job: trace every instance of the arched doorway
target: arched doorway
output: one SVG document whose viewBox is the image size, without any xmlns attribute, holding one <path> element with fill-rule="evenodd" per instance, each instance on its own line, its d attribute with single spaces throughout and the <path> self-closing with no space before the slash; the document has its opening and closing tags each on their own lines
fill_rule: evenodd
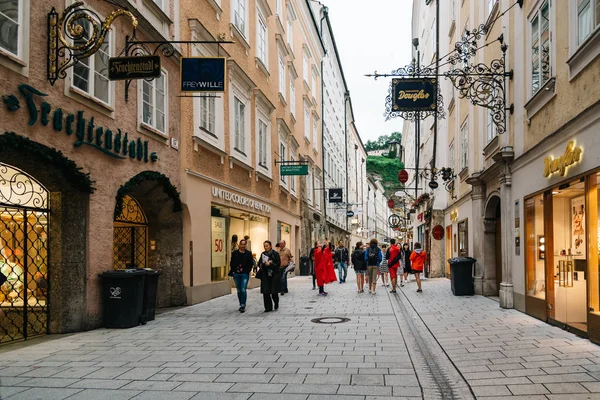
<svg viewBox="0 0 600 400">
<path fill-rule="evenodd" d="M 502 230 L 500 213 L 501 207 L 500 197 L 495 193 L 488 200 L 486 204 L 484 218 L 484 257 L 483 264 L 484 268 L 483 275 L 484 283 L 483 294 L 489 296 L 498 296 L 501 282 L 502 282 Z"/>
<path fill-rule="evenodd" d="M 141 206 L 137 200 L 126 194 L 123 198 L 121 213 L 115 218 L 113 230 L 113 269 L 145 268 L 147 264 L 148 221 L 144 212 Z"/>
<path fill-rule="evenodd" d="M 49 276 L 48 260 L 49 205 L 49 192 L 41 183 L 21 170 L 8 164 L 0 163 L 0 274 L 0 339 L 0 344 L 48 333 L 48 288 Z"/>
</svg>

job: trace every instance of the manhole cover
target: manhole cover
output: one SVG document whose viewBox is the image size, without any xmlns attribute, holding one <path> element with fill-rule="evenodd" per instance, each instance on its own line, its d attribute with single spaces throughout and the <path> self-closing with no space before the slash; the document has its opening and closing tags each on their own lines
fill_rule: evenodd
<svg viewBox="0 0 600 400">
<path fill-rule="evenodd" d="M 315 323 L 326 324 L 331 324 L 344 323 L 350 321 L 350 318 L 334 317 L 322 317 L 320 318 L 316 318 L 311 320 L 311 322 Z"/>
</svg>

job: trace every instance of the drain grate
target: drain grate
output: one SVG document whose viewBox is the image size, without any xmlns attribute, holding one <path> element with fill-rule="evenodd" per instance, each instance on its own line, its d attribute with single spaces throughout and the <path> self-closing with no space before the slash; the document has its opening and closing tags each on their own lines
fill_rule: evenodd
<svg viewBox="0 0 600 400">
<path fill-rule="evenodd" d="M 348 318 L 340 317 L 322 317 L 320 318 L 316 318 L 311 320 L 311 322 L 315 323 L 324 324 L 335 324 L 348 322 L 352 319 Z"/>
</svg>

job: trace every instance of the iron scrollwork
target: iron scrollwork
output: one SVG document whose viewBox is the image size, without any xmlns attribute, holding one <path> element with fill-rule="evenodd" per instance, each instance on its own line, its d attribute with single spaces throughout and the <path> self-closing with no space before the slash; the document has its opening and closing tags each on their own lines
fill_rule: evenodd
<svg viewBox="0 0 600 400">
<path fill-rule="evenodd" d="M 460 62 L 467 64 L 470 58 L 474 57 L 478 49 L 478 41 L 488 33 L 488 26 L 485 24 L 481 24 L 480 26 L 472 30 L 465 30 L 460 40 L 455 43 L 455 51 L 448 56 L 448 62 L 454 66 Z"/>
<path fill-rule="evenodd" d="M 436 83 L 437 97 L 437 105 L 435 110 L 427 111 L 402 111 L 394 110 L 394 97 L 393 84 L 390 84 L 388 91 L 388 95 L 386 98 L 384 118 L 386 116 L 386 121 L 392 118 L 399 117 L 408 120 L 423 120 L 431 116 L 441 119 L 445 119 L 446 115 L 443 103 L 443 97 L 441 91 L 440 85 Z"/>
<path fill-rule="evenodd" d="M 66 71 L 78 62 L 95 54 L 103 45 L 115 19 L 122 15 L 128 17 L 132 22 L 134 33 L 139 21 L 131 12 L 121 9 L 115 10 L 103 20 L 93 11 L 82 7 L 84 2 L 77 2 L 67 7 L 60 15 L 53 6 L 48 15 L 48 50 L 47 75 L 49 82 L 53 85 L 57 79 L 66 79 Z"/>
<path fill-rule="evenodd" d="M 44 210 L 48 208 L 48 192 L 43 186 L 22 171 L 6 164 L 0 163 L 0 205 L 7 206 L 11 206 Z"/>
</svg>

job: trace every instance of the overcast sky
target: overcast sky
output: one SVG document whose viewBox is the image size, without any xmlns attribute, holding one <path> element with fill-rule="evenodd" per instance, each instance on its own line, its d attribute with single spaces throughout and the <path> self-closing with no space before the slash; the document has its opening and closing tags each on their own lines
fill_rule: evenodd
<svg viewBox="0 0 600 400">
<path fill-rule="evenodd" d="M 411 62 L 411 26 L 412 0 L 321 0 L 329 9 L 329 14 L 342 65 L 351 96 L 357 128 L 363 142 L 375 139 L 381 135 L 402 130 L 403 119 L 397 118 L 384 122 L 385 100 L 389 85 L 389 79 L 385 78 L 374 79 L 363 76 L 376 71 L 380 73 L 390 72 Z"/>
</svg>

